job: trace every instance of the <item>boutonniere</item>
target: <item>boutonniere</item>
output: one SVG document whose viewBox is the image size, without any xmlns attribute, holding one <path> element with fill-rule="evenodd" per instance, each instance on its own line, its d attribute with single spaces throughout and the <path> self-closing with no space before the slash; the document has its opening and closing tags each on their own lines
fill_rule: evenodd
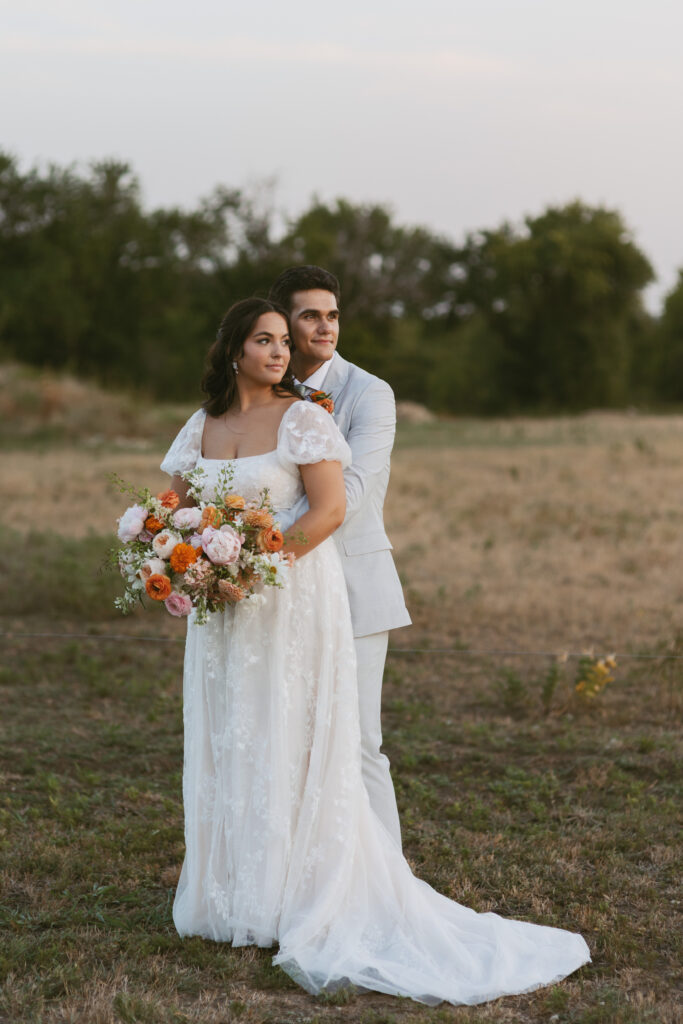
<svg viewBox="0 0 683 1024">
<path fill-rule="evenodd" d="M 329 413 L 332 414 L 335 408 L 333 399 L 329 394 L 321 390 L 313 391 L 307 396 L 309 400 L 318 404 Z"/>
</svg>

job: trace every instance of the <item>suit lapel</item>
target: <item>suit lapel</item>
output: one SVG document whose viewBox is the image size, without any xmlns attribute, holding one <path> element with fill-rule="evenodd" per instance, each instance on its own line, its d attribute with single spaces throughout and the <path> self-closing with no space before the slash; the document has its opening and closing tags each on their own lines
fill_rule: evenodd
<svg viewBox="0 0 683 1024">
<path fill-rule="evenodd" d="M 350 364 L 340 356 L 338 352 L 334 355 L 334 361 L 327 374 L 323 386 L 323 390 L 328 393 L 336 404 L 342 391 L 346 385 L 350 369 Z"/>
</svg>

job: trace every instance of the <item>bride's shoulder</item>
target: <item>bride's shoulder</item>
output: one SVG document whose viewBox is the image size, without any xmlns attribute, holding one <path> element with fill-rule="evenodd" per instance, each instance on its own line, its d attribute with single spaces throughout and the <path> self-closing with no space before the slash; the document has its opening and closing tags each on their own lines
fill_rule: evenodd
<svg viewBox="0 0 683 1024">
<path fill-rule="evenodd" d="M 302 400 L 293 403 L 286 411 L 282 419 L 278 435 L 278 451 L 281 460 L 299 465 L 330 459 L 339 460 L 345 467 L 350 461 L 350 451 L 331 414 L 314 402 Z"/>
<path fill-rule="evenodd" d="M 176 438 L 185 437 L 189 434 L 195 434 L 198 428 L 203 428 L 205 422 L 207 418 L 207 414 L 204 408 L 200 407 L 191 414 L 180 428 Z"/>
<path fill-rule="evenodd" d="M 207 413 L 203 407 L 199 407 L 188 417 L 179 429 L 180 433 L 195 426 L 199 423 L 203 423 L 207 417 Z"/>
<path fill-rule="evenodd" d="M 206 413 L 203 408 L 199 408 L 189 418 L 181 428 L 174 440 L 161 465 L 162 470 L 172 475 L 187 472 L 195 466 L 198 457 L 201 452 L 201 442 Z"/>
<path fill-rule="evenodd" d="M 281 420 L 281 427 L 292 429 L 295 425 L 304 426 L 308 429 L 315 429 L 315 425 L 324 426 L 326 420 L 332 420 L 331 415 L 325 411 L 315 402 L 300 398 L 294 398 L 289 404 Z"/>
<path fill-rule="evenodd" d="M 308 404 L 301 398 L 297 396 L 294 396 L 283 399 L 283 403 L 286 407 L 281 417 L 278 429 L 278 438 L 281 438 L 285 432 L 289 429 L 291 424 L 297 420 L 299 407 Z"/>
<path fill-rule="evenodd" d="M 285 414 L 294 406 L 302 404 L 307 404 L 300 396 L 296 395 L 289 395 L 281 399 L 282 403 L 285 407 Z"/>
</svg>

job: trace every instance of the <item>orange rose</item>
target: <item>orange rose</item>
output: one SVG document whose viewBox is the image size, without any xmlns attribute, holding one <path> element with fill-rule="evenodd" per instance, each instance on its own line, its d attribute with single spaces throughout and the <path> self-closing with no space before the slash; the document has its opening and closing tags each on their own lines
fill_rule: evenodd
<svg viewBox="0 0 683 1024">
<path fill-rule="evenodd" d="M 149 576 L 145 583 L 146 592 L 150 598 L 159 601 L 163 601 L 172 593 L 172 586 L 169 577 L 163 574 L 156 573 Z"/>
<path fill-rule="evenodd" d="M 197 550 L 192 545 L 184 543 L 178 543 L 172 551 L 169 561 L 172 569 L 177 573 L 184 573 L 189 566 L 196 562 L 198 555 Z"/>
<path fill-rule="evenodd" d="M 334 412 L 334 403 L 331 397 L 323 391 L 318 390 L 313 392 L 309 396 L 310 400 L 318 404 L 330 414 Z"/>
<path fill-rule="evenodd" d="M 282 532 L 275 528 L 265 528 L 260 530 L 256 537 L 256 544 L 259 549 L 264 552 L 276 552 L 280 550 L 284 543 L 284 538 Z"/>
<path fill-rule="evenodd" d="M 272 527 L 274 521 L 272 514 L 265 509 L 249 508 L 244 512 L 243 519 L 244 523 L 248 526 L 260 529 L 266 529 Z"/>
<path fill-rule="evenodd" d="M 163 507 L 173 510 L 178 506 L 180 499 L 177 493 L 174 490 L 170 489 L 159 493 L 156 497 L 160 500 Z"/>
<path fill-rule="evenodd" d="M 218 528 L 220 527 L 223 521 L 223 517 L 220 511 L 213 506 L 207 506 L 203 511 L 198 531 L 201 534 L 206 527 L 211 526 Z"/>
<path fill-rule="evenodd" d="M 163 522 L 151 513 L 146 519 L 144 524 L 149 533 L 154 534 L 159 533 L 164 527 Z"/>
<path fill-rule="evenodd" d="M 220 579 L 218 583 L 218 590 L 220 597 L 229 603 L 234 604 L 244 599 L 246 595 L 244 590 L 239 586 L 227 580 Z"/>
<path fill-rule="evenodd" d="M 242 511 L 245 507 L 245 499 L 239 495 L 228 494 L 224 499 L 224 505 L 227 510 L 234 511 Z"/>
</svg>

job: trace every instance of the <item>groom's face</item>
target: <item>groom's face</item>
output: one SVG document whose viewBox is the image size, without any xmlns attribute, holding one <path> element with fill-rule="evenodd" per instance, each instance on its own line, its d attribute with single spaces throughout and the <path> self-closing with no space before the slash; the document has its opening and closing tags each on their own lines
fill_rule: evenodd
<svg viewBox="0 0 683 1024">
<path fill-rule="evenodd" d="M 292 295 L 290 317 L 293 345 L 299 361 L 309 365 L 320 364 L 332 358 L 337 345 L 339 332 L 339 311 L 335 297 L 331 292 L 319 289 L 296 292 Z"/>
</svg>

